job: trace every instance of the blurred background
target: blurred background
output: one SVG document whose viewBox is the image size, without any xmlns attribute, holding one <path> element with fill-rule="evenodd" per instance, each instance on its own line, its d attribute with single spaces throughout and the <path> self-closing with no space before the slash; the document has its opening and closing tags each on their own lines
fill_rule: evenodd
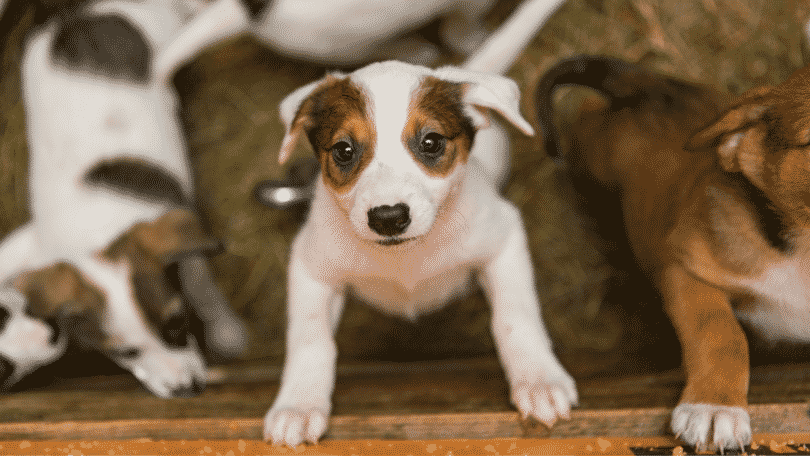
<svg viewBox="0 0 810 456">
<path fill-rule="evenodd" d="M 280 365 L 284 352 L 286 265 L 289 246 L 304 217 L 304 210 L 276 210 L 260 205 L 253 197 L 254 186 L 266 179 L 284 179 L 289 166 L 281 168 L 276 160 L 283 133 L 276 106 L 287 93 L 335 68 L 285 58 L 245 36 L 213 46 L 177 73 L 173 80 L 181 99 L 181 113 L 196 181 L 198 209 L 209 230 L 224 244 L 224 251 L 211 259 L 218 282 L 234 308 L 248 322 L 252 342 L 244 360 Z M 521 208 L 529 237 L 545 319 L 562 362 L 575 377 L 633 374 L 676 368 L 680 363 L 678 343 L 654 292 L 634 267 L 629 251 L 617 240 L 601 241 L 583 228 L 566 183 L 545 156 L 539 138 L 525 138 L 513 130 L 512 174 L 504 194 Z M 735 95 L 759 84 L 778 84 L 807 61 L 805 27 L 810 11 L 807 1 L 729 0 L 568 0 L 550 19 L 509 73 L 522 88 L 524 116 L 534 121 L 533 87 L 544 71 L 560 59 L 582 53 L 605 54 L 625 59 L 678 77 L 715 85 Z M 337 337 L 341 361 L 418 360 L 496 356 L 489 328 L 489 309 L 481 293 L 411 323 L 388 317 L 349 299 Z M 44 18 L 43 7 L 34 2 L 10 0 L 0 25 L 0 238 L 27 220 L 27 151 L 19 75 L 22 42 L 27 31 Z M 764 346 L 754 339 L 753 363 L 783 359 L 810 359 L 806 347 Z M 486 28 L 494 30 L 520 2 L 516 0 L 498 0 L 486 17 Z M 563 91 L 559 95 L 562 128 L 588 92 Z M 69 376 L 87 366 L 60 363 L 47 372 Z M 413 32 L 422 39 L 437 42 L 437 22 Z M 437 63 L 459 63 L 462 57 L 445 49 Z M 310 158 L 310 149 L 301 146 L 289 163 Z M 72 2 L 68 0 L 50 0 L 45 5 Z"/>
</svg>

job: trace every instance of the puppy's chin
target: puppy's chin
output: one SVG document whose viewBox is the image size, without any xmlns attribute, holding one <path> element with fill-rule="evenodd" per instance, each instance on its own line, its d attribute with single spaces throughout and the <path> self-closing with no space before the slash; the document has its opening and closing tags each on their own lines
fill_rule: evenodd
<svg viewBox="0 0 810 456">
<path fill-rule="evenodd" d="M 411 237 L 407 238 L 393 237 L 387 238 L 374 241 L 379 245 L 386 246 L 394 246 L 409 242 L 414 240 L 415 238 Z"/>
</svg>

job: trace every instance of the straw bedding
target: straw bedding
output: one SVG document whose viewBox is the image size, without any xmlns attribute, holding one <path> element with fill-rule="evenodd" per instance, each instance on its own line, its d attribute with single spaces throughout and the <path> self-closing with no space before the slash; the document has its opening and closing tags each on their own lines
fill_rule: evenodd
<svg viewBox="0 0 810 456">
<path fill-rule="evenodd" d="M 283 133 L 277 114 L 277 103 L 295 87 L 324 75 L 325 68 L 285 59 L 246 38 L 215 46 L 179 72 L 174 80 L 182 101 L 182 117 L 195 173 L 198 209 L 213 234 L 223 241 L 224 251 L 211 260 L 220 284 L 234 307 L 249 323 L 253 343 L 246 358 L 280 362 L 284 351 L 285 267 L 289 246 L 305 214 L 299 211 L 278 211 L 263 207 L 252 198 L 252 189 L 263 179 L 283 177 L 286 171 L 277 164 L 277 153 Z M 569 0 L 550 20 L 510 72 L 525 93 L 524 115 L 533 119 L 532 95 L 535 82 L 557 59 L 582 53 L 600 53 L 620 57 L 671 74 L 715 85 L 736 95 L 755 85 L 778 83 L 804 64 L 804 26 L 810 7 L 805 2 L 754 0 Z M 536 138 L 523 138 L 514 130 L 513 173 L 504 194 L 521 208 L 528 232 L 546 322 L 564 364 L 577 376 L 640 371 L 677 366 L 677 344 L 653 292 L 625 294 L 626 289 L 644 289 L 626 280 L 629 276 L 611 266 L 582 225 L 565 187 Z M 386 317 L 350 299 L 337 338 L 342 359 L 419 359 L 494 355 L 487 304 L 480 293 L 412 323 Z M 22 38 L 35 21 L 30 3 L 18 1 L 16 21 L 1 21 L 0 92 L 0 238 L 27 219 L 27 152 L 23 112 L 19 91 L 19 67 Z M 487 19 L 493 28 L 513 9 L 517 0 L 501 0 Z M 561 96 L 562 124 L 584 94 L 569 91 Z M 290 162 L 308 158 L 312 153 L 302 146 Z M 654 345 L 657 356 L 646 355 Z M 447 62 L 459 61 L 447 55 Z"/>
</svg>

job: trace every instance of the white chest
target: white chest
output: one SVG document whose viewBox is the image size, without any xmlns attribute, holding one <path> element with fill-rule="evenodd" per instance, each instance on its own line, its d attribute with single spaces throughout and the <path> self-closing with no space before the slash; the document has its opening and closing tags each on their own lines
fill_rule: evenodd
<svg viewBox="0 0 810 456">
<path fill-rule="evenodd" d="M 754 301 L 740 308 L 737 313 L 741 319 L 751 324 L 762 336 L 772 340 L 784 340 L 806 342 L 810 341 L 810 256 L 805 255 L 801 257 L 792 257 L 767 269 L 760 277 L 744 284 L 751 294 Z"/>
<path fill-rule="evenodd" d="M 349 278 L 348 283 L 349 290 L 368 304 L 382 312 L 411 320 L 415 320 L 419 316 L 437 310 L 453 299 L 464 296 L 471 291 L 473 282 L 473 269 L 468 265 L 460 265 L 442 270 L 431 270 L 429 265 L 422 264 L 402 270 L 400 274 L 387 274 L 385 270 L 378 270 L 376 274 L 360 275 Z"/>
</svg>

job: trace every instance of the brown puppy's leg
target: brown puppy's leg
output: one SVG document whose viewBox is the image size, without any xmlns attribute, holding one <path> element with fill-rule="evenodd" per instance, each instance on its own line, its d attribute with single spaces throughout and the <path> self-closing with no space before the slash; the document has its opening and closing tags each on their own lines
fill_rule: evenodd
<svg viewBox="0 0 810 456">
<path fill-rule="evenodd" d="M 707 438 L 713 427 L 713 444 L 720 448 L 737 447 L 750 442 L 751 436 L 749 417 L 746 410 L 749 375 L 749 358 L 746 338 L 732 310 L 728 293 L 699 280 L 687 272 L 681 265 L 671 264 L 664 269 L 661 278 L 661 288 L 667 312 L 675 328 L 681 343 L 687 382 L 678 406 L 673 413 L 672 424 L 673 431 L 689 442 L 696 442 L 697 447 L 706 446 Z"/>
</svg>

